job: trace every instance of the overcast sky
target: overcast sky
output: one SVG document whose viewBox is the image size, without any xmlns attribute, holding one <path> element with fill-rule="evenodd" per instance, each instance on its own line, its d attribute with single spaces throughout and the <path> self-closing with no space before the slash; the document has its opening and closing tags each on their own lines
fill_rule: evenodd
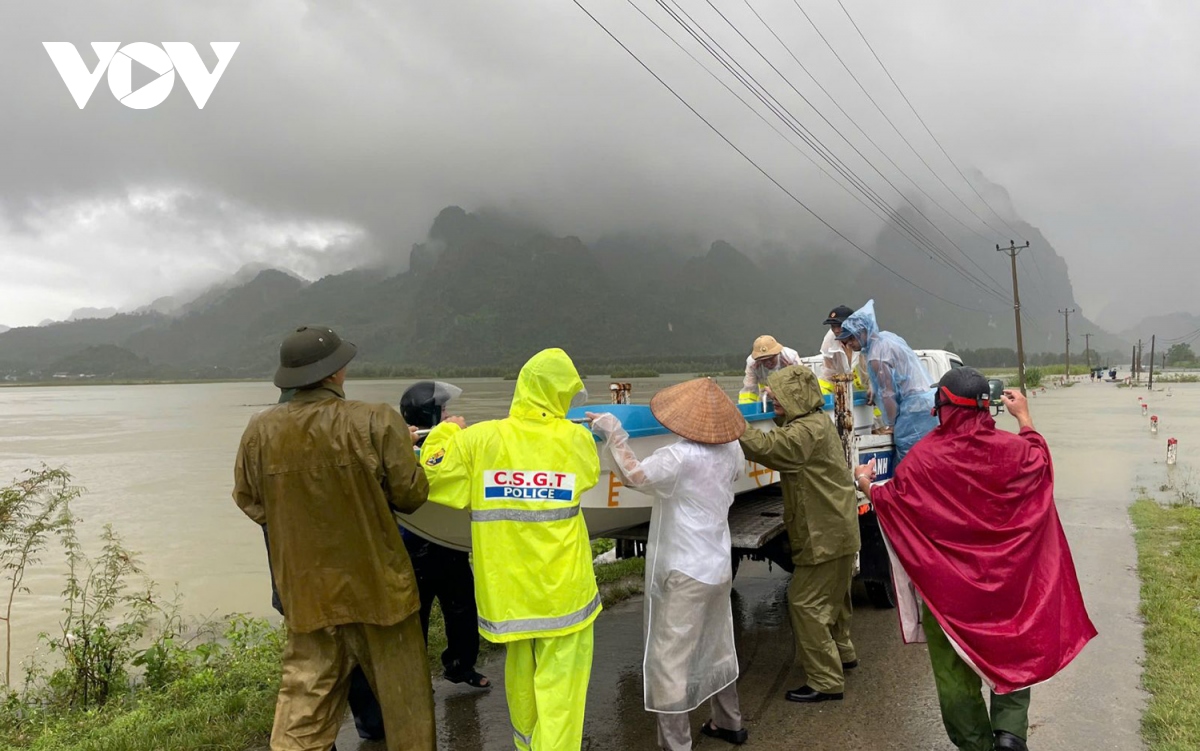
<svg viewBox="0 0 1200 751">
<path fill-rule="evenodd" d="M 41 2 L 0 5 L 0 323 L 25 326 L 84 306 L 124 308 L 231 273 L 247 262 L 271 262 L 312 278 L 380 257 L 402 259 L 445 205 L 510 209 L 585 240 L 618 230 L 663 229 L 740 242 L 829 243 L 832 235 L 733 151 L 567 0 L 440 0 L 434 2 L 235 0 Z M 1078 301 L 1093 318 L 1111 301 L 1132 316 L 1200 308 L 1193 294 L 1200 258 L 1191 245 L 1200 237 L 1200 145 L 1194 120 L 1200 112 L 1200 7 L 1196 3 L 1076 0 L 981 3 L 952 0 L 842 0 L 890 71 L 955 161 L 1007 189 L 1020 216 L 1039 227 L 1068 262 Z M 979 215 L 998 226 L 915 120 L 834 0 L 711 0 L 814 106 L 899 188 L 910 187 L 832 104 L 749 9 L 756 10 L 836 100 L 904 171 L 991 242 L 1000 240 L 950 195 L 883 120 L 799 12 L 804 10 L 924 159 Z M 584 0 L 590 10 L 727 136 L 783 184 L 851 238 L 868 242 L 879 224 L 654 28 L 625 0 Z M 103 77 L 84 110 L 78 109 L 42 45 L 46 41 L 69 41 L 93 68 L 92 41 L 191 41 L 212 68 L 211 40 L 241 44 L 203 111 L 198 109 L 177 76 L 171 96 L 154 110 L 134 110 L 117 102 Z M 898 204 L 880 179 L 703 0 L 679 2 L 854 171 Z M 653 0 L 633 1 L 682 41 L 684 34 Z"/>
</svg>

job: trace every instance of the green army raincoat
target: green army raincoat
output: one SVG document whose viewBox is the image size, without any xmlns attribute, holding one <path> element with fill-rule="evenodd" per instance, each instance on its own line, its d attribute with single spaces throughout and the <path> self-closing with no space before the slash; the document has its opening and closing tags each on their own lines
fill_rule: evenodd
<svg viewBox="0 0 1200 751">
<path fill-rule="evenodd" d="M 564 419 L 574 397 L 585 388 L 570 358 L 559 348 L 539 352 L 523 367 L 518 378 L 508 418 L 478 423 L 465 429 L 446 422 L 435 427 L 422 446 L 422 463 L 430 483 L 430 500 L 453 507 L 470 509 L 474 568 L 480 632 L 490 641 L 502 643 L 522 639 L 562 636 L 584 629 L 601 610 L 588 533 L 580 508 L 580 497 L 598 481 L 600 469 L 596 443 L 589 429 Z"/>
<path fill-rule="evenodd" d="M 746 459 L 780 472 L 784 503 L 784 520 L 790 541 L 793 563 L 798 566 L 811 566 L 856 553 L 860 547 L 857 507 L 851 471 L 846 465 L 842 446 L 835 425 L 822 410 L 824 399 L 817 377 L 806 366 L 792 366 L 771 374 L 767 383 L 784 413 L 783 424 L 767 433 L 750 426 L 740 440 Z"/>
<path fill-rule="evenodd" d="M 397 411 L 389 405 L 346 400 L 340 387 L 327 385 L 297 392 L 290 402 L 275 405 L 253 416 L 244 432 L 235 463 L 234 501 L 255 523 L 268 525 L 270 562 L 290 629 L 302 634 L 331 626 L 355 623 L 384 626 L 396 624 L 418 611 L 420 605 L 412 566 L 392 511 L 413 512 L 427 500 L 428 484 L 415 458 L 408 428 Z"/>
</svg>

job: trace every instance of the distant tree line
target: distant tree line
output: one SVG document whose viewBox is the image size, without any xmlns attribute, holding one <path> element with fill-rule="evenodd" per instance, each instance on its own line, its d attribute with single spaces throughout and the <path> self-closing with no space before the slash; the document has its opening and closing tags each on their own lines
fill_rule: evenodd
<svg viewBox="0 0 1200 751">
<path fill-rule="evenodd" d="M 1018 363 L 1016 349 L 1010 348 L 958 349 L 950 341 L 944 348 L 959 355 L 967 365 L 980 368 L 991 368 L 1016 367 Z M 1122 366 L 1128 367 L 1130 363 L 1130 353 L 1085 351 L 1071 352 L 1072 370 L 1077 365 L 1085 364 L 1090 361 L 1095 367 Z M 1026 366 L 1063 366 L 1065 361 L 1065 352 L 1026 353 Z"/>
</svg>

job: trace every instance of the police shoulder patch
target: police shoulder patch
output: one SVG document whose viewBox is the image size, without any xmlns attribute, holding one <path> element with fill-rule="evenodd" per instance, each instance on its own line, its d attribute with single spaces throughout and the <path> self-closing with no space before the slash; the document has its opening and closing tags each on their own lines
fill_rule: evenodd
<svg viewBox="0 0 1200 751">
<path fill-rule="evenodd" d="M 443 448 L 431 455 L 425 462 L 426 466 L 436 466 L 441 463 L 444 458 L 445 452 Z"/>
</svg>

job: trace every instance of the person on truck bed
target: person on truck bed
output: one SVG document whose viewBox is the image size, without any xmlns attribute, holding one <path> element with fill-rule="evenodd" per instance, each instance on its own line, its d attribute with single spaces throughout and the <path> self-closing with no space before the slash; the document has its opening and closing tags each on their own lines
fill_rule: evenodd
<svg viewBox="0 0 1200 751">
<path fill-rule="evenodd" d="M 850 636 L 851 586 L 860 539 L 856 496 L 837 429 L 823 410 L 824 400 L 816 375 L 805 366 L 791 366 L 768 376 L 768 393 L 775 406 L 777 427 L 768 432 L 750 428 L 739 439 L 746 459 L 780 472 L 784 504 L 784 519 L 795 569 L 788 587 L 788 603 L 798 659 L 804 668 L 809 683 L 785 693 L 787 700 L 808 703 L 843 699 L 845 683 L 844 671 L 859 665 Z"/>
<path fill-rule="evenodd" d="M 737 407 L 714 381 L 703 377 L 661 390 L 650 402 L 651 411 L 661 424 L 681 438 L 640 461 L 628 444 L 628 434 L 612 413 L 587 413 L 594 431 L 606 440 L 602 450 L 610 453 L 622 484 L 655 495 L 646 552 L 645 590 L 644 697 L 646 710 L 656 714 L 659 747 L 667 751 L 687 751 L 693 747 L 688 713 L 709 700 L 712 713 L 700 732 L 736 744 L 745 743 L 748 733 L 743 727 L 736 685 L 738 669 L 731 598 L 733 580 L 728 512 L 734 501 L 734 484 L 745 462 L 737 440 L 748 427 Z"/>
<path fill-rule="evenodd" d="M 782 346 L 772 335 L 761 335 L 754 341 L 751 354 L 747 357 L 743 386 L 739 395 L 739 404 L 753 404 L 760 400 L 769 374 L 785 367 L 800 364 L 801 359 L 796 350 Z"/>
<path fill-rule="evenodd" d="M 861 352 L 865 359 L 876 402 L 881 409 L 884 423 L 893 429 L 897 465 L 901 462 L 912 446 L 937 425 L 937 420 L 933 413 L 933 381 L 916 354 L 901 337 L 891 332 L 879 330 L 872 299 L 865 306 L 848 317 L 842 325 L 842 333 L 836 338 L 846 342 L 851 349 Z"/>
<path fill-rule="evenodd" d="M 904 641 L 927 641 L 944 725 L 952 742 L 963 751 L 1027 751 L 1029 687 L 1050 679 L 1067 665 L 1097 633 L 1086 612 L 1070 551 L 1055 507 L 1052 462 L 1046 441 L 1034 428 L 1025 397 L 1018 391 L 1004 391 L 1004 405 L 1020 426 L 1019 435 L 998 429 L 989 411 L 989 382 L 977 370 L 964 368 L 949 371 L 939 382 L 936 405 L 940 426 L 916 446 L 891 481 L 873 487 L 873 461 L 856 470 L 856 484 L 871 499 L 891 546 Z M 980 692 L 984 683 L 991 689 L 990 713 Z"/>
<path fill-rule="evenodd" d="M 823 339 L 820 349 L 822 360 L 819 376 L 823 394 L 834 394 L 833 379 L 835 375 L 853 372 L 855 391 L 867 390 L 870 396 L 869 381 L 861 355 L 837 338 L 842 332 L 842 323 L 855 311 L 844 304 L 833 309 L 824 321 L 829 328 Z"/>
</svg>

